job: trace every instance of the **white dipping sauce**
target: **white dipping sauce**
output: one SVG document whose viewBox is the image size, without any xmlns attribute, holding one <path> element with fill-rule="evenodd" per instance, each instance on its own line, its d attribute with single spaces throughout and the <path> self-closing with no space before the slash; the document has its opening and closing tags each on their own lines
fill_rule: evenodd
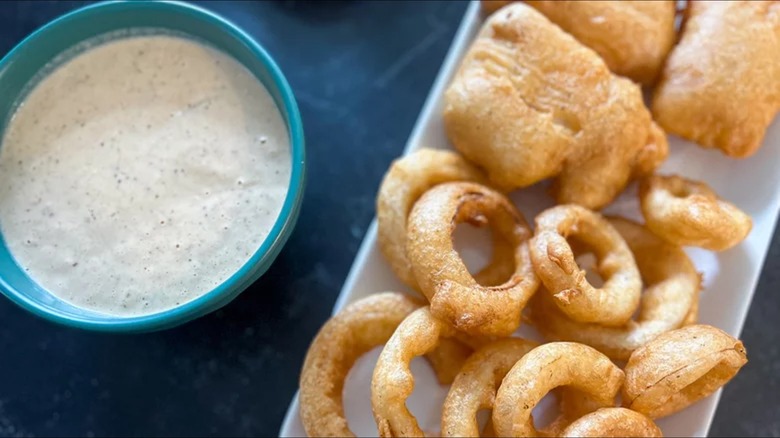
<svg viewBox="0 0 780 438">
<path fill-rule="evenodd" d="M 0 146 L 0 230 L 16 262 L 43 288 L 77 306 L 114 315 L 141 315 L 166 310 L 201 296 L 231 276 L 246 263 L 267 236 L 281 210 L 290 179 L 291 163 L 289 136 L 283 118 L 265 87 L 241 64 L 221 52 L 183 38 L 159 35 L 117 39 L 89 49 L 62 64 L 35 86 L 11 120 Z"/>
</svg>

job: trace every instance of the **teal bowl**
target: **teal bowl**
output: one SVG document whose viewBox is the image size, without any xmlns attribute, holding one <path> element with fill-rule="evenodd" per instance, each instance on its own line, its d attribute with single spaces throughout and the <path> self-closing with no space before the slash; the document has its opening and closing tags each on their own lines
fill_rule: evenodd
<svg viewBox="0 0 780 438">
<path fill-rule="evenodd" d="M 268 53 L 246 33 L 235 25 L 209 11 L 185 3 L 146 1 L 100 3 L 76 10 L 49 23 L 37 30 L 8 53 L 0 62 L 0 138 L 16 108 L 33 84 L 34 78 L 56 58 L 86 40 L 132 28 L 156 29 L 163 33 L 179 34 L 210 45 L 235 58 L 253 73 L 269 91 L 287 124 L 291 146 L 292 168 L 288 191 L 281 212 L 268 236 L 246 264 L 219 286 L 196 299 L 169 310 L 142 316 L 125 317 L 105 314 L 77 307 L 56 297 L 41 287 L 15 262 L 0 233 L 0 291 L 15 303 L 34 314 L 54 322 L 78 328 L 110 332 L 148 332 L 173 327 L 209 313 L 227 304 L 256 280 L 268 269 L 291 234 L 300 211 L 305 180 L 305 146 L 301 118 L 291 89 L 282 73 Z"/>
</svg>

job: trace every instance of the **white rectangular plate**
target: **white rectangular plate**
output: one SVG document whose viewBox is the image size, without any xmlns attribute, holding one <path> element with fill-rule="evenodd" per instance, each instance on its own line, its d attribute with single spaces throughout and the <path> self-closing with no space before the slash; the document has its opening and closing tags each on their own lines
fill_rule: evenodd
<svg viewBox="0 0 780 438">
<path fill-rule="evenodd" d="M 776 121 L 768 130 L 763 147 L 751 159 L 731 160 L 715 150 L 706 150 L 675 137 L 670 137 L 670 156 L 660 169 L 660 173 L 676 173 L 707 182 L 724 198 L 734 203 L 753 217 L 753 230 L 746 240 L 731 250 L 721 253 L 692 249 L 687 251 L 705 280 L 700 309 L 700 322 L 716 326 L 735 336 L 740 334 L 773 233 L 780 203 L 780 124 Z M 454 74 L 460 61 L 482 24 L 478 1 L 471 2 L 407 145 L 405 153 L 424 147 L 451 149 L 442 125 L 443 92 Z M 334 309 L 334 314 L 348 303 L 376 292 L 406 289 L 393 274 L 381 254 L 376 239 L 376 221 L 370 226 Z M 373 367 L 380 350 L 376 350 L 360 359 L 349 375 L 344 392 L 345 412 L 351 428 L 358 436 L 376 436 L 377 432 L 370 408 L 370 381 Z M 416 389 L 407 404 L 423 429 L 435 433 L 439 430 L 440 407 L 448 388 L 439 386 L 433 374 L 424 361 L 418 359 L 411 365 L 416 377 Z M 720 396 L 719 392 L 679 413 L 658 421 L 666 436 L 706 436 Z M 512 198 L 531 223 L 537 213 L 553 204 L 541 184 L 512 194 Z M 631 186 L 605 211 L 640 220 L 635 186 Z M 306 436 L 299 417 L 298 395 L 290 406 L 280 432 L 281 436 Z M 484 262 L 482 253 L 463 254 L 468 264 Z M 522 336 L 535 337 L 534 333 L 524 326 L 520 331 Z M 543 407 L 533 413 L 546 417 Z"/>
</svg>

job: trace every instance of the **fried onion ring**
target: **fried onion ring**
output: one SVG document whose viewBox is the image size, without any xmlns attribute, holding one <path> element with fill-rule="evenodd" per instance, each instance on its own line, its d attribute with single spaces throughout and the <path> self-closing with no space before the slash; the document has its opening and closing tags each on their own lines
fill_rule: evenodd
<svg viewBox="0 0 780 438">
<path fill-rule="evenodd" d="M 721 330 L 708 325 L 692 325 L 664 333 L 634 352 L 631 356 L 625 368 L 626 378 L 622 393 L 624 406 L 653 418 L 660 418 L 677 412 L 708 396 L 727 383 L 747 361 L 746 351 L 742 343 Z"/>
<path fill-rule="evenodd" d="M 300 376 L 300 414 L 303 425 L 309 436 L 354 436 L 348 426 L 343 410 L 342 393 L 346 376 L 358 358 L 372 349 L 386 343 L 401 322 L 412 312 L 421 307 L 423 303 L 400 293 L 385 292 L 368 296 L 349 305 L 331 319 L 322 327 L 309 348 Z M 460 343 L 447 339 L 448 343 L 443 343 L 427 356 L 441 384 L 451 383 L 467 356 L 458 349 L 471 349 Z"/>
<path fill-rule="evenodd" d="M 655 122 L 651 122 L 649 135 L 647 143 L 639 152 L 635 159 L 633 166 L 632 178 L 641 178 L 650 175 L 667 159 L 669 152 L 668 140 L 665 132 Z"/>
<path fill-rule="evenodd" d="M 723 251 L 734 246 L 746 238 L 752 228 L 752 218 L 732 204 L 720 199 L 717 195 L 707 184 L 673 175 L 666 176 L 654 175 L 641 181 L 639 191 L 641 210 L 649 229 L 667 241 L 683 246 L 696 246 L 715 251 Z"/>
<path fill-rule="evenodd" d="M 639 305 L 642 283 L 634 257 L 622 236 L 608 221 L 599 214 L 580 206 L 570 204 L 553 207 L 544 211 L 537 216 L 535 234 L 530 243 L 531 260 L 536 273 L 560 310 L 573 320 L 586 323 L 596 323 L 607 326 L 620 326 L 628 322 Z M 594 288 L 586 278 L 586 272 L 578 266 L 572 246 L 567 240 L 573 237 L 592 250 L 598 261 L 597 270 L 606 283 L 600 288 Z"/>
<path fill-rule="evenodd" d="M 430 352 L 425 356 L 433 369 L 440 384 L 444 385 L 448 385 L 452 383 L 469 357 L 473 354 L 474 349 L 456 339 L 443 338 L 440 342 L 437 348 Z"/>
<path fill-rule="evenodd" d="M 398 327 L 384 347 L 375 367 L 371 384 L 371 399 L 374 416 L 380 437 L 424 436 L 423 432 L 420 428 L 417 421 L 406 406 L 406 400 L 414 389 L 414 378 L 410 369 L 410 363 L 413 358 L 427 353 L 435 349 L 439 344 L 441 339 L 454 336 L 454 330 L 446 324 L 433 317 L 427 306 L 412 312 Z"/>
<path fill-rule="evenodd" d="M 478 411 L 482 409 L 492 409 L 496 393 L 505 375 L 520 358 L 539 344 L 519 338 L 508 338 L 500 340 L 488 345 L 474 353 L 465 363 L 452 385 L 443 405 L 441 424 L 442 435 L 446 437 L 476 437 L 480 435 L 476 416 Z"/>
<path fill-rule="evenodd" d="M 661 430 L 651 419 L 637 412 L 624 408 L 603 408 L 579 418 L 568 426 L 560 436 L 564 437 L 663 437 Z"/>
<path fill-rule="evenodd" d="M 533 325 L 548 339 L 579 342 L 591 346 L 615 360 L 627 360 L 634 350 L 650 341 L 660 334 L 684 325 L 692 310 L 694 319 L 697 312 L 693 305 L 698 303 L 698 295 L 700 288 L 700 276 L 692 262 L 680 247 L 669 243 L 658 237 L 641 225 L 626 219 L 614 217 L 608 220 L 625 240 L 634 256 L 646 288 L 642 294 L 638 317 L 619 327 L 607 327 L 592 323 L 582 323 L 571 320 L 557 308 L 548 294 L 537 294 L 531 305 Z"/>
<path fill-rule="evenodd" d="M 407 218 L 414 204 L 422 194 L 432 187 L 445 182 L 466 181 L 485 183 L 487 179 L 483 172 L 455 152 L 449 151 L 423 148 L 394 161 L 383 178 L 377 198 L 377 235 L 381 252 L 388 261 L 394 273 L 407 285 L 415 290 L 419 290 L 406 251 Z"/>
<path fill-rule="evenodd" d="M 521 358 L 507 374 L 497 392 L 492 417 L 493 425 L 498 436 L 535 436 L 539 434 L 533 423 L 532 410 L 547 393 L 559 386 L 570 386 L 591 396 L 592 405 L 596 408 L 614 406 L 616 396 L 624 380 L 624 373 L 605 356 L 592 348 L 581 344 L 564 342 L 556 342 L 542 345 L 532 350 Z"/>
<path fill-rule="evenodd" d="M 519 327 L 522 309 L 538 287 L 539 281 L 532 268 L 527 242 L 531 232 L 523 216 L 505 196 L 487 187 L 472 183 L 459 182 L 441 184 L 427 191 L 414 206 L 408 220 L 407 249 L 419 287 L 431 303 L 431 312 L 459 330 L 471 335 L 508 336 Z M 454 248 L 452 235 L 457 225 L 462 222 L 467 222 L 477 226 L 483 226 L 488 224 L 512 245 L 515 270 L 505 283 L 495 286 L 481 286 L 469 272 L 459 254 Z"/>
</svg>

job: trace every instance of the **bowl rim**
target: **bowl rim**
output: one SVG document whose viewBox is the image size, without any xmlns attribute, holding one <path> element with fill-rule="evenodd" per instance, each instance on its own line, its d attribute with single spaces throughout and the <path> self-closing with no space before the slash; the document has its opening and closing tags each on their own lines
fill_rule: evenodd
<svg viewBox="0 0 780 438">
<path fill-rule="evenodd" d="M 22 308 L 46 320 L 75 328 L 114 333 L 149 332 L 173 327 L 195 319 L 222 307 L 246 289 L 268 269 L 286 242 L 294 227 L 300 211 L 305 185 L 306 164 L 304 135 L 300 113 L 292 90 L 281 70 L 270 55 L 256 40 L 235 24 L 212 11 L 190 4 L 177 1 L 160 1 L 139 0 L 135 1 L 108 1 L 77 8 L 48 22 L 34 31 L 11 49 L 0 61 L 0 71 L 17 57 L 28 44 L 42 38 L 53 28 L 71 25 L 72 21 L 84 15 L 108 13 L 134 9 L 163 10 L 189 14 L 210 22 L 241 43 L 260 61 L 270 77 L 281 98 L 282 108 L 278 109 L 287 113 L 286 124 L 290 138 L 291 156 L 291 172 L 289 185 L 281 210 L 268 234 L 254 254 L 233 274 L 216 287 L 196 298 L 176 307 L 147 315 L 133 316 L 122 316 L 105 314 L 105 319 L 93 319 L 87 315 L 76 315 L 65 313 L 31 299 L 7 283 L 0 271 L 0 292 Z"/>
</svg>

